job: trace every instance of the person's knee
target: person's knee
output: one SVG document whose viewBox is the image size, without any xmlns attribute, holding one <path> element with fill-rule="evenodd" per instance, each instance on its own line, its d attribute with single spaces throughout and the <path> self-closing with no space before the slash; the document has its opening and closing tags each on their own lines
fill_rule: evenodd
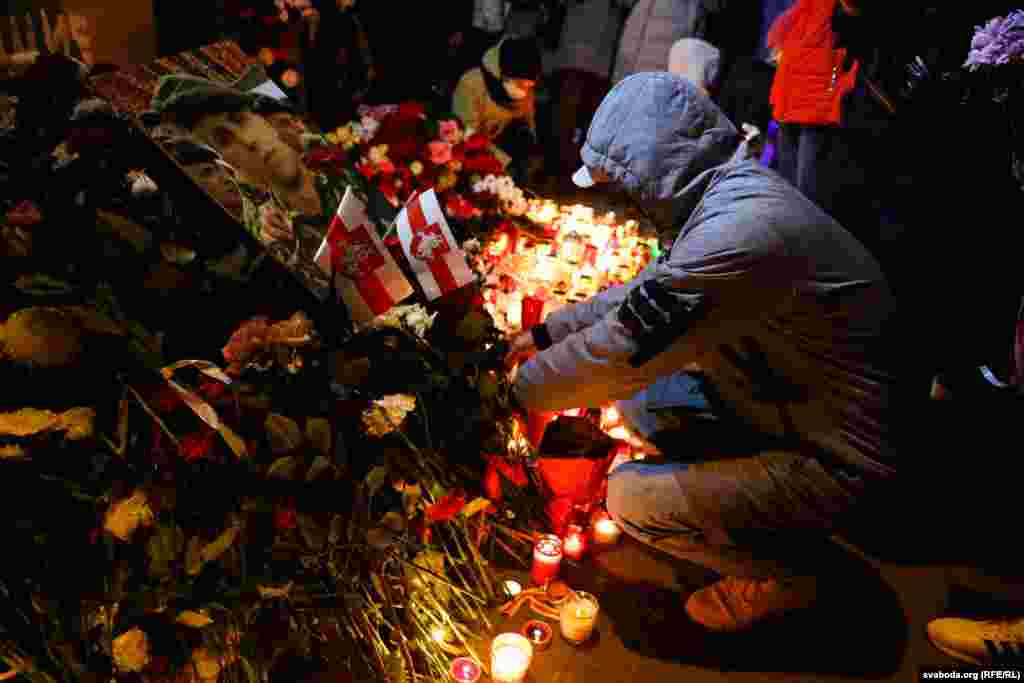
<svg viewBox="0 0 1024 683">
<path fill-rule="evenodd" d="M 623 528 L 634 531 L 661 525 L 657 521 L 665 516 L 667 510 L 678 506 L 683 495 L 675 478 L 675 472 L 682 465 L 654 465 L 634 462 L 621 465 L 609 476 L 606 506 L 611 517 Z"/>
</svg>

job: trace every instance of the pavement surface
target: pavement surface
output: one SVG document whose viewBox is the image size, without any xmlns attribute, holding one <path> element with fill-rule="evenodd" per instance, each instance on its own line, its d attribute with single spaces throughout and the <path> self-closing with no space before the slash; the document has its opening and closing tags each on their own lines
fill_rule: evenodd
<svg viewBox="0 0 1024 683">
<path fill-rule="evenodd" d="M 562 639 L 556 623 L 551 622 L 555 633 L 550 647 L 535 654 L 526 683 L 608 683 L 652 681 L 685 681 L 689 683 L 824 683 L 855 680 L 917 682 L 921 667 L 957 668 L 958 663 L 934 649 L 924 633 L 928 620 L 944 615 L 993 616 L 1014 611 L 1013 602 L 1024 597 L 1021 579 L 999 577 L 964 564 L 935 563 L 933 559 L 890 561 L 866 555 L 840 538 L 834 538 L 835 561 L 845 566 L 820 577 L 821 589 L 818 606 L 737 635 L 712 634 L 688 619 L 682 606 L 687 595 L 715 579 L 698 567 L 669 558 L 624 536 L 617 546 L 592 554 L 576 566 L 566 566 L 564 577 L 573 588 L 593 592 L 602 605 L 594 637 L 583 646 L 572 646 Z M 496 617 L 496 632 L 519 630 L 528 619 L 541 618 L 524 608 L 513 618 Z"/>
</svg>

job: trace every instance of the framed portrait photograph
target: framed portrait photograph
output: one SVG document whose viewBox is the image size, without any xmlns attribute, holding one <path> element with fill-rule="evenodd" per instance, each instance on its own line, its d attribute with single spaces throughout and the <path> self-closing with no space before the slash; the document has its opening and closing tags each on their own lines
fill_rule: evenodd
<svg viewBox="0 0 1024 683">
<path fill-rule="evenodd" d="M 321 303 L 331 295 L 331 275 L 315 262 L 333 217 L 348 188 L 355 185 L 368 204 L 371 215 L 390 221 L 396 210 L 352 168 L 257 62 L 243 53 L 236 43 L 228 41 L 157 60 L 148 65 L 126 68 L 94 78 L 92 88 L 120 110 L 131 112 L 152 141 L 222 210 L 227 212 L 278 262 L 294 274 Z"/>
</svg>

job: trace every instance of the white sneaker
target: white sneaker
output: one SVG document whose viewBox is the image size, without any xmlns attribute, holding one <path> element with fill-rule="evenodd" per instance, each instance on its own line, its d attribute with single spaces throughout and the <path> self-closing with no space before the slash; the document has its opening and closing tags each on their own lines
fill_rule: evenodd
<svg viewBox="0 0 1024 683">
<path fill-rule="evenodd" d="M 995 664 L 1007 664 L 1024 665 L 1024 619 L 983 621 L 959 618 L 942 618 L 931 621 L 927 627 L 928 638 L 936 648 L 953 658 L 978 666 L 987 666 Z"/>
</svg>

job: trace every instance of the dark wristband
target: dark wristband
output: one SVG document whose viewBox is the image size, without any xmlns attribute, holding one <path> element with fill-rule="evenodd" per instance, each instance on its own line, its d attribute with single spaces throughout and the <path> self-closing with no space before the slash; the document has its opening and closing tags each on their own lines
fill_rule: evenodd
<svg viewBox="0 0 1024 683">
<path fill-rule="evenodd" d="M 530 329 L 536 348 L 541 351 L 545 350 L 553 345 L 553 342 L 549 332 L 544 324 L 540 323 Z"/>
</svg>

